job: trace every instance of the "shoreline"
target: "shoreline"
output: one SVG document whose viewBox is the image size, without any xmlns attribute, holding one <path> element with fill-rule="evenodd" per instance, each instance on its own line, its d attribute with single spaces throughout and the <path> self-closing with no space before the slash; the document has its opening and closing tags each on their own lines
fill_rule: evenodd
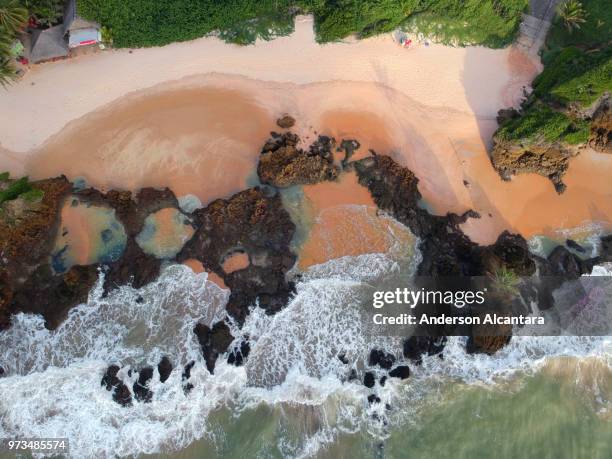
<svg viewBox="0 0 612 459">
<path fill-rule="evenodd" d="M 349 43 L 344 42 L 322 45 L 315 42 L 312 17 L 297 17 L 295 31 L 292 35 L 244 47 L 228 44 L 214 37 L 208 37 L 161 47 L 111 51 L 78 57 L 73 60 L 43 64 L 28 72 L 24 78 L 0 95 L 0 113 L 12 115 L 0 129 L 3 147 L 12 151 L 26 151 L 40 146 L 52 135 L 60 131 L 66 124 L 133 92 L 190 76 L 214 73 L 229 74 L 258 80 L 302 84 L 342 80 L 380 83 L 397 90 L 430 107 L 443 107 L 475 114 L 480 117 L 495 117 L 497 110 L 514 102 L 513 93 L 521 83 L 528 84 L 539 69 L 537 64 L 518 66 L 510 48 L 496 50 L 479 47 L 456 48 L 440 45 L 423 46 L 408 50 L 397 45 L 388 34 Z M 432 91 L 431 78 L 436 79 L 436 88 Z M 512 66 L 519 71 L 514 75 Z"/>
</svg>

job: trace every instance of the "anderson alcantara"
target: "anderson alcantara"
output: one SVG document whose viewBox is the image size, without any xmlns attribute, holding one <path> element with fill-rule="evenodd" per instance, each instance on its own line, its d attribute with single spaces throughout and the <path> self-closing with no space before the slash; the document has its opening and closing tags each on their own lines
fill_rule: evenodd
<svg viewBox="0 0 612 459">
<path fill-rule="evenodd" d="M 390 316 L 379 313 L 373 315 L 372 321 L 377 325 L 481 325 L 544 325 L 544 318 L 537 316 L 526 316 L 522 315 L 514 316 L 499 315 L 494 313 L 489 313 L 479 316 L 461 315 L 457 316 L 443 314 L 439 316 L 430 316 L 423 312 L 420 318 L 407 313 Z M 438 291 L 414 290 L 406 288 L 398 288 L 393 291 L 376 291 L 373 295 L 373 307 L 378 309 L 388 304 L 396 304 L 405 305 L 412 309 L 420 303 L 425 304 L 435 301 L 453 305 L 460 310 L 467 305 L 484 304 L 486 289 L 475 291 L 450 291 L 442 292 Z"/>
</svg>

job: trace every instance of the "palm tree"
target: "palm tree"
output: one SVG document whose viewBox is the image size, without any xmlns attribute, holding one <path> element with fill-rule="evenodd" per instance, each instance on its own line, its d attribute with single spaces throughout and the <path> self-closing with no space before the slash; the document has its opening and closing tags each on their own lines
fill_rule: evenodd
<svg viewBox="0 0 612 459">
<path fill-rule="evenodd" d="M 14 33 L 20 30 L 28 21 L 28 13 L 27 9 L 22 7 L 17 0 L 0 0 L 0 26 L 10 33 Z"/>
<path fill-rule="evenodd" d="M 15 69 L 10 59 L 6 58 L 0 57 L 0 86 L 5 87 L 12 83 L 17 77 Z"/>
<path fill-rule="evenodd" d="M 580 24 L 586 22 L 587 13 L 584 9 L 581 2 L 577 0 L 567 0 L 561 4 L 558 12 L 560 17 L 562 18 L 567 29 L 571 33 L 575 30 L 580 29 Z"/>
</svg>

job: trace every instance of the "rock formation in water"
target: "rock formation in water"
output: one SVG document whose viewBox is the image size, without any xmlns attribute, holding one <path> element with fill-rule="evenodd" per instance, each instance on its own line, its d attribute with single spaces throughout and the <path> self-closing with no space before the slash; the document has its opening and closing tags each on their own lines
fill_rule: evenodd
<svg viewBox="0 0 612 459">
<path fill-rule="evenodd" d="M 105 292 L 129 283 L 137 289 L 156 279 L 159 274 L 161 260 L 144 253 L 134 239 L 142 230 L 145 218 L 150 214 L 165 207 L 178 208 L 178 203 L 171 190 L 142 189 L 135 195 L 128 191 L 110 191 L 104 194 L 94 189 L 76 190 L 64 176 L 58 178 L 34 182 L 34 188 L 43 192 L 42 199 L 33 202 L 20 198 L 2 203 L 3 215 L 0 219 L 0 249 L 4 255 L 0 268 L 0 292 L 2 292 L 0 308 L 0 328 L 6 328 L 10 323 L 10 315 L 20 312 L 41 313 L 48 328 L 54 329 L 64 320 L 70 308 L 84 301 L 97 280 L 100 268 L 105 272 Z M 117 261 L 83 266 L 75 265 L 64 273 L 55 273 L 50 264 L 50 258 L 60 225 L 60 212 L 65 200 L 76 198 L 87 205 L 110 207 L 114 210 L 127 235 L 127 246 Z"/>
<path fill-rule="evenodd" d="M 333 151 L 335 147 L 335 141 L 329 137 L 321 136 L 306 150 L 299 147 L 300 139 L 296 134 L 289 132 L 279 134 L 273 132 L 271 139 L 267 141 L 262 150 L 257 170 L 261 182 L 270 185 L 280 188 L 288 187 L 294 185 L 314 184 L 326 180 L 336 180 L 340 168 L 334 164 Z"/>
<path fill-rule="evenodd" d="M 11 314 L 21 311 L 42 314 L 48 328 L 58 327 L 71 307 L 85 301 L 101 270 L 105 274 L 104 292 L 126 284 L 139 288 L 156 279 L 160 272 L 161 260 L 144 252 L 136 241 L 148 216 L 164 208 L 180 208 L 173 191 L 145 188 L 134 194 L 126 191 L 101 192 L 94 189 L 77 190 L 64 176 L 32 183 L 40 193 L 33 201 L 20 198 L 3 201 L 0 222 L 0 328 L 9 327 Z M 297 148 L 299 140 L 294 133 L 274 134 L 263 149 L 257 172 L 265 186 L 244 190 L 226 199 L 218 199 L 190 214 L 195 233 L 173 261 L 199 260 L 206 270 L 218 274 L 231 291 L 226 309 L 239 326 L 255 304 L 274 314 L 287 304 L 293 292 L 293 285 L 286 276 L 297 260 L 290 245 L 296 229 L 276 189 L 292 185 L 334 180 L 341 169 L 334 164 L 335 139 L 320 136 L 307 151 Z M 480 218 L 476 212 L 436 216 L 421 207 L 417 178 L 410 170 L 397 164 L 391 157 L 375 154 L 350 163 L 352 153 L 360 147 L 356 140 L 344 140 L 337 151 L 345 151 L 342 168 L 355 171 L 360 184 L 368 189 L 376 205 L 405 225 L 418 237 L 421 257 L 415 286 L 438 291 L 472 290 L 482 286 L 478 278 L 496 279 L 497 273 L 525 281 L 521 288 L 494 288 L 489 299 L 501 314 L 515 312 L 531 300 L 537 301 L 541 310 L 554 305 L 552 292 L 565 282 L 590 272 L 595 264 L 612 260 L 612 236 L 603 237 L 601 253 L 597 258 L 585 259 L 582 247 L 572 241 L 558 247 L 545 259 L 530 253 L 523 237 L 504 232 L 493 245 L 480 246 L 469 239 L 459 226 L 469 218 Z M 50 266 L 50 257 L 59 228 L 61 208 L 66 200 L 75 198 L 84 204 L 112 208 L 127 237 L 125 249 L 117 261 L 72 267 L 64 273 L 56 274 Z M 403 358 L 419 365 L 424 355 L 442 355 L 447 335 L 463 332 L 468 336 L 466 351 L 493 354 L 511 339 L 511 327 L 495 325 L 458 329 L 439 327 L 426 328 L 403 342 Z M 248 338 L 235 341 L 226 322 L 212 324 L 198 323 L 194 331 L 208 369 L 212 374 L 219 357 L 226 355 L 228 364 L 242 365 L 250 353 Z M 148 366 L 140 370 L 131 390 L 119 377 L 120 367 L 111 364 L 102 378 L 102 384 L 113 393 L 113 399 L 124 406 L 152 400 L 150 386 L 154 370 Z M 366 387 L 374 388 L 378 375 L 381 387 L 389 377 L 407 378 L 410 369 L 393 355 L 372 348 L 363 381 Z M 228 273 L 223 268 L 224 260 L 236 253 L 246 254 L 249 264 Z M 164 356 L 157 366 L 161 383 L 166 382 L 172 371 L 172 363 Z M 184 369 L 182 377 L 185 392 L 192 390 L 190 362 Z M 449 312 L 449 305 L 435 304 L 432 310 L 441 314 Z M 601 144 L 606 134 L 598 131 L 596 143 Z M 346 365 L 350 363 L 344 353 L 337 357 Z M 349 379 L 357 379 L 356 370 L 351 368 Z"/>
<path fill-rule="evenodd" d="M 221 276 L 231 292 L 227 308 L 229 314 L 242 322 L 248 313 L 248 309 L 258 298 L 259 306 L 270 312 L 275 312 L 284 306 L 293 290 L 293 286 L 286 279 L 286 273 L 295 264 L 296 256 L 290 249 L 290 243 L 296 228 L 283 206 L 281 198 L 273 189 L 261 188 L 253 188 L 238 193 L 227 200 L 221 199 L 214 201 L 205 208 L 194 211 L 193 216 L 196 231 L 192 239 L 188 241 L 178 256 L 179 261 L 194 258 L 202 262 L 203 266 Z M 248 255 L 250 262 L 248 267 L 227 274 L 222 267 L 223 259 L 239 250 Z"/>
</svg>

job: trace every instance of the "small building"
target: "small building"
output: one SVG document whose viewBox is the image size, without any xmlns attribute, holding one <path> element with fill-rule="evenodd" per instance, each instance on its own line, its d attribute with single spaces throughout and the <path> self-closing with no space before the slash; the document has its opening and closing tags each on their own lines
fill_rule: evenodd
<svg viewBox="0 0 612 459">
<path fill-rule="evenodd" d="M 29 54 L 27 57 L 32 63 L 36 63 L 55 59 L 67 56 L 70 52 L 65 38 L 63 25 L 61 24 L 44 30 L 33 30 L 31 37 L 31 42 Z"/>
<path fill-rule="evenodd" d="M 65 6 L 63 23 L 64 31 L 69 48 L 74 48 L 80 46 L 95 44 L 101 41 L 100 25 L 98 23 L 84 19 L 77 14 L 77 9 L 76 0 L 68 0 Z"/>
<path fill-rule="evenodd" d="M 100 25 L 95 22 L 83 19 L 77 13 L 76 0 L 68 0 L 65 5 L 63 19 L 63 23 L 46 29 L 38 30 L 34 30 L 31 35 L 28 55 L 26 56 L 32 63 L 36 63 L 64 57 L 68 55 L 71 48 L 98 43 L 101 39 Z"/>
</svg>

